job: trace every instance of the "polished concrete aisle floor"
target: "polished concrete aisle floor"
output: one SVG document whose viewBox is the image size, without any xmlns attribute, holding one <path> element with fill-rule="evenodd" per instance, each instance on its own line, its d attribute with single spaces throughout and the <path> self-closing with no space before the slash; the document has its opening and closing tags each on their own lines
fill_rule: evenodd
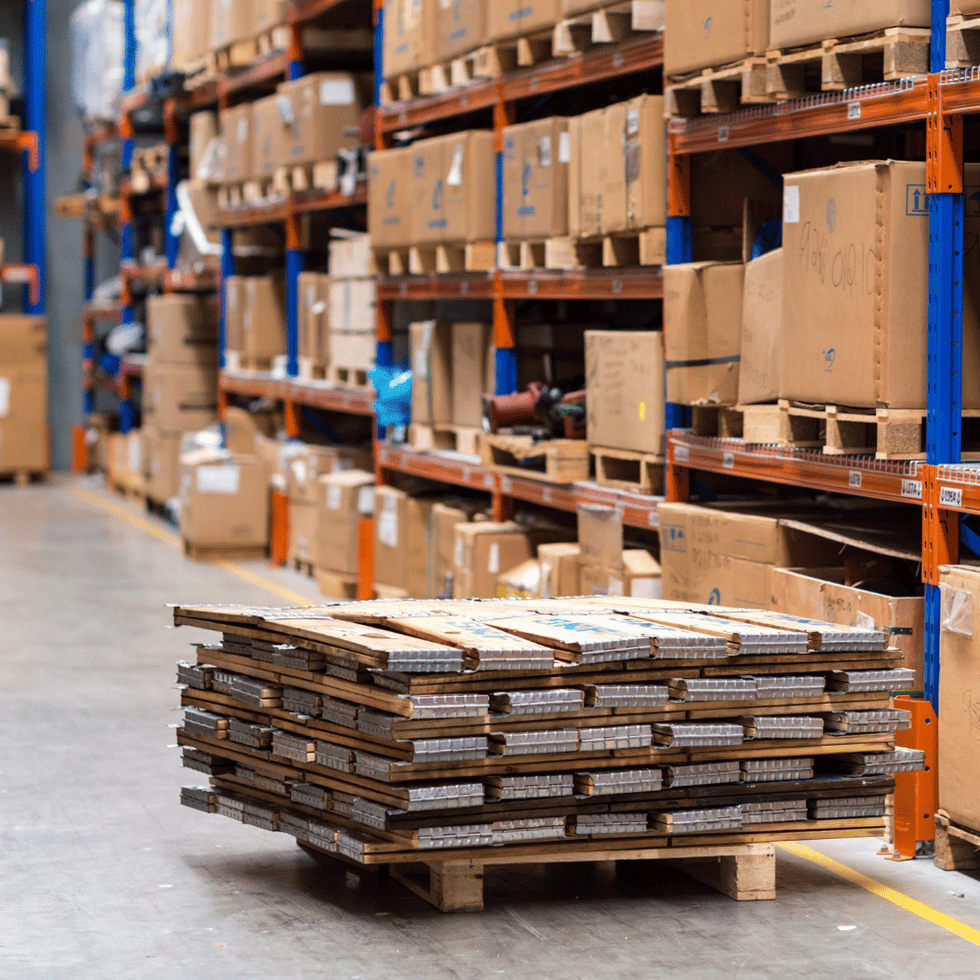
<svg viewBox="0 0 980 980">
<path fill-rule="evenodd" d="M 898 893 L 875 894 L 867 878 L 856 884 L 801 854 L 779 852 L 777 901 L 737 904 L 673 871 L 654 865 L 618 877 L 612 864 L 540 866 L 490 872 L 485 913 L 443 916 L 390 880 L 311 860 L 287 838 L 180 807 L 179 787 L 205 778 L 181 769 L 172 729 L 178 720 L 174 661 L 189 654 L 194 630 L 167 630 L 169 601 L 285 605 L 316 594 L 308 580 L 259 565 L 212 567 L 185 562 L 165 526 L 85 483 L 26 488 L 0 487 L 0 979 L 5 980 L 270 980 L 323 977 L 339 980 L 510 978 L 532 980 L 691 978 L 695 980 L 847 980 L 860 977 L 976 979 L 980 974 L 980 878 L 939 872 L 929 861 L 890 863 L 877 856 L 877 840 L 814 844 L 818 851 Z"/>
</svg>

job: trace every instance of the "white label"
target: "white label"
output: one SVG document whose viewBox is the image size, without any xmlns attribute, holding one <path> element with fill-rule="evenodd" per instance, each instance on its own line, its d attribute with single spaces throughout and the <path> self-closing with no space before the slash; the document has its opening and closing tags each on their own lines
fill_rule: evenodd
<svg viewBox="0 0 980 980">
<path fill-rule="evenodd" d="M 800 189 L 799 185 L 787 185 L 784 189 L 784 214 L 783 218 L 784 224 L 795 224 L 800 222 Z"/>
<path fill-rule="evenodd" d="M 320 82 L 319 89 L 319 96 L 321 105 L 352 105 L 355 101 L 355 93 L 353 79 L 327 79 Z"/>
<path fill-rule="evenodd" d="M 236 495 L 239 489 L 240 479 L 240 467 L 236 464 L 213 465 L 199 466 L 196 471 L 196 488 L 199 493 Z"/>
<path fill-rule="evenodd" d="M 730 451 L 726 451 L 723 455 L 723 467 L 726 469 L 734 469 L 735 461 L 734 453 Z"/>
<path fill-rule="evenodd" d="M 729 140 L 729 126 L 726 124 L 719 126 L 718 137 L 719 142 L 723 142 Z"/>
<path fill-rule="evenodd" d="M 329 509 L 335 511 L 340 510 L 341 506 L 342 495 L 340 486 L 336 484 L 330 484 L 327 489 L 327 505 Z"/>
<path fill-rule="evenodd" d="M 464 156 L 464 147 L 460 142 L 455 149 L 453 159 L 446 181 L 447 185 L 451 187 L 459 187 L 462 183 L 462 172 Z"/>
<path fill-rule="evenodd" d="M 610 596 L 624 596 L 624 590 L 623 581 L 617 577 L 609 576 L 607 584 L 607 590 L 606 594 Z"/>
<path fill-rule="evenodd" d="M 397 548 L 399 534 L 396 501 L 392 498 L 387 498 L 384 503 L 383 510 L 378 523 L 378 538 L 381 543 L 391 548 Z"/>
<path fill-rule="evenodd" d="M 360 488 L 358 495 L 358 509 L 359 513 L 367 515 L 373 513 L 374 505 L 374 489 L 371 485 Z"/>
<path fill-rule="evenodd" d="M 653 528 L 657 528 L 659 525 L 658 515 L 656 510 L 651 510 L 648 514 L 648 523 L 649 527 Z"/>
<path fill-rule="evenodd" d="M 483 482 L 484 488 L 492 490 L 494 485 L 494 479 L 493 474 L 489 473 L 484 476 Z"/>
<path fill-rule="evenodd" d="M 276 99 L 276 106 L 283 124 L 286 126 L 292 126 L 294 119 L 292 100 L 288 96 L 280 95 Z"/>
<path fill-rule="evenodd" d="M 140 437 L 135 435 L 131 435 L 128 440 L 128 454 L 129 470 L 133 472 L 141 470 L 142 466 L 142 445 Z"/>
<path fill-rule="evenodd" d="M 415 352 L 413 372 L 416 378 L 424 381 L 427 377 L 427 366 L 428 360 L 426 348 L 420 347 Z"/>
<path fill-rule="evenodd" d="M 542 498 L 545 503 L 550 503 L 552 499 L 552 493 L 550 487 L 544 487 L 542 494 Z"/>
<path fill-rule="evenodd" d="M 457 535 L 455 539 L 454 550 L 454 564 L 461 569 L 463 565 L 464 544 L 461 536 Z"/>
<path fill-rule="evenodd" d="M 676 446 L 674 455 L 676 463 L 685 463 L 689 462 L 689 450 L 687 446 Z"/>
<path fill-rule="evenodd" d="M 498 543 L 492 543 L 490 546 L 488 560 L 488 572 L 491 574 L 498 574 L 500 571 L 500 548 Z"/>
<path fill-rule="evenodd" d="M 962 507 L 962 489 L 957 489 L 950 487 L 940 487 L 939 506 Z"/>
<path fill-rule="evenodd" d="M 238 121 L 237 132 L 237 143 L 245 143 L 248 138 L 248 119 L 241 119 Z"/>
<path fill-rule="evenodd" d="M 628 110 L 626 126 L 627 135 L 635 135 L 639 130 L 639 110 L 635 108 Z"/>
<path fill-rule="evenodd" d="M 513 485 L 511 480 L 507 477 L 502 477 L 501 482 L 501 491 L 506 494 L 510 493 Z"/>
<path fill-rule="evenodd" d="M 566 164 L 570 162 L 571 151 L 570 148 L 570 134 L 566 131 L 560 134 L 559 139 L 559 148 L 558 153 L 559 159 L 559 163 Z"/>
<path fill-rule="evenodd" d="M 552 143 L 550 135 L 545 135 L 540 137 L 538 146 L 539 164 L 542 168 L 549 168 L 552 164 Z"/>
<path fill-rule="evenodd" d="M 306 306 L 310 312 L 314 312 L 313 308 L 316 302 L 316 286 L 313 284 L 308 284 L 306 294 Z"/>
<path fill-rule="evenodd" d="M 295 460 L 291 463 L 291 467 L 294 478 L 298 484 L 306 484 L 308 477 L 308 469 L 305 461 L 301 460 Z"/>
<path fill-rule="evenodd" d="M 861 118 L 862 112 L 861 104 L 858 102 L 852 102 L 848 104 L 848 120 L 857 120 Z"/>
<path fill-rule="evenodd" d="M 862 486 L 862 474 L 858 471 L 851 471 L 849 475 L 849 487 L 855 489 L 860 489 Z"/>
<path fill-rule="evenodd" d="M 921 481 L 909 480 L 903 480 L 901 488 L 901 497 L 906 498 L 921 500 L 923 492 L 923 485 Z"/>
<path fill-rule="evenodd" d="M 11 386 L 8 378 L 0 378 L 0 419 L 5 417 L 9 414 L 10 398 L 10 390 Z"/>
</svg>

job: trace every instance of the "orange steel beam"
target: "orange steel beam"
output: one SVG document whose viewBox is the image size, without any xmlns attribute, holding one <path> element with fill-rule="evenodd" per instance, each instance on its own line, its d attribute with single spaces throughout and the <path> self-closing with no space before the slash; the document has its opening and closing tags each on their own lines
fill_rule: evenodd
<svg viewBox="0 0 980 980">
<path fill-rule="evenodd" d="M 944 565 L 956 565 L 959 560 L 959 517 L 956 511 L 941 506 L 941 489 L 937 479 L 937 467 L 927 465 L 923 468 L 923 549 L 922 574 L 924 583 L 939 586 L 939 568 Z"/>
<path fill-rule="evenodd" d="M 377 324 L 377 340 L 380 342 L 391 342 L 393 338 L 394 309 L 391 301 L 379 299 L 376 304 Z"/>
<path fill-rule="evenodd" d="M 288 494 L 284 491 L 273 489 L 271 493 L 270 524 L 270 563 L 274 566 L 281 566 L 287 561 L 289 552 L 289 501 Z"/>
<path fill-rule="evenodd" d="M 37 132 L 28 131 L 18 133 L 17 142 L 18 149 L 29 154 L 29 169 L 33 172 L 37 171 L 39 164 L 39 141 Z"/>
<path fill-rule="evenodd" d="M 81 475 L 87 472 L 89 464 L 86 431 L 84 424 L 78 424 L 73 427 L 72 434 L 72 475 Z"/>
<path fill-rule="evenodd" d="M 917 842 L 935 840 L 935 816 L 938 799 L 938 723 L 936 715 L 928 701 L 902 696 L 894 698 L 894 707 L 911 713 L 911 724 L 909 730 L 896 733 L 896 744 L 901 747 L 920 750 L 925 753 L 925 771 L 896 774 L 895 805 L 895 850 L 900 856 L 910 858 L 915 856 Z"/>
<path fill-rule="evenodd" d="M 945 93 L 940 74 L 930 74 L 928 82 L 927 147 L 927 190 L 928 194 L 945 193 L 963 193 L 963 115 L 948 115 L 945 109 Z"/>
<path fill-rule="evenodd" d="M 516 345 L 516 331 L 514 302 L 505 298 L 502 281 L 498 275 L 495 279 L 494 284 L 493 318 L 494 340 L 495 347 L 499 349 L 513 349 Z"/>
<path fill-rule="evenodd" d="M 301 415 L 301 406 L 298 402 L 292 401 L 284 401 L 285 421 L 285 426 L 287 434 L 290 438 L 300 438 L 302 428 Z"/>
<path fill-rule="evenodd" d="M 301 25 L 294 21 L 289 24 L 289 36 L 288 57 L 291 62 L 301 62 L 304 56 L 303 45 L 303 30 Z"/>
<path fill-rule="evenodd" d="M 690 155 L 672 155 L 668 161 L 667 177 L 668 215 L 672 217 L 691 217 L 691 176 Z"/>
<path fill-rule="evenodd" d="M 665 497 L 669 502 L 684 503 L 690 501 L 690 470 L 684 461 L 678 461 L 676 448 L 668 437 L 667 442 L 667 457 L 665 479 Z"/>
<path fill-rule="evenodd" d="M 375 595 L 373 583 L 374 575 L 374 521 L 370 518 L 360 518 L 358 526 L 358 577 L 356 598 L 360 601 L 373 599 Z"/>
</svg>

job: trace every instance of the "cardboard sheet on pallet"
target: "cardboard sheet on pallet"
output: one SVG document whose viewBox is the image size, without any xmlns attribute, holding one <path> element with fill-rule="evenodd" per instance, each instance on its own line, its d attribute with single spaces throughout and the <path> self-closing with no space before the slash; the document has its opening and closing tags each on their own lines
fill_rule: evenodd
<svg viewBox="0 0 980 980">
<path fill-rule="evenodd" d="M 875 0 L 874 4 L 863 0 L 842 0 L 829 4 L 824 0 L 771 0 L 770 35 L 769 48 L 776 49 L 818 43 L 825 39 L 848 37 L 866 34 L 894 27 L 929 27 L 931 23 L 931 0 Z"/>
</svg>

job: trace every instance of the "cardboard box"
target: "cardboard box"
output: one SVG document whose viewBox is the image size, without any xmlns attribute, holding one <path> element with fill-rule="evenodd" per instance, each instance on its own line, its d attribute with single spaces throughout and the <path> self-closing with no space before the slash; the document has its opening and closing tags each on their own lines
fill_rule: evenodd
<svg viewBox="0 0 980 980">
<path fill-rule="evenodd" d="M 512 522 L 500 523 L 490 521 L 457 525 L 454 551 L 453 598 L 497 598 L 498 577 L 500 573 L 534 557 L 536 545 L 555 538 L 555 532 L 530 530 Z"/>
<path fill-rule="evenodd" d="M 611 569 L 582 563 L 580 569 L 579 594 L 587 595 L 626 596 L 659 600 L 662 596 L 661 566 L 647 550 L 630 549 L 622 552 L 621 569 Z"/>
<path fill-rule="evenodd" d="M 255 27 L 257 31 L 264 31 L 286 23 L 287 19 L 286 0 L 253 0 L 254 5 Z"/>
<path fill-rule="evenodd" d="M 253 175 L 252 103 L 244 103 L 219 113 L 220 141 L 220 175 L 219 182 L 226 184 L 237 183 L 250 179 Z"/>
<path fill-rule="evenodd" d="M 625 156 L 626 224 L 627 230 L 666 226 L 666 183 L 665 106 L 663 96 L 643 95 L 626 103 L 626 127 L 623 136 L 623 151 Z"/>
<path fill-rule="evenodd" d="M 545 30 L 554 26 L 561 17 L 560 0 L 492 0 L 488 5 L 488 40 L 493 41 L 525 36 L 533 32 Z"/>
<path fill-rule="evenodd" d="M 217 420 L 218 374 L 216 367 L 148 364 L 144 374 L 143 413 L 145 423 L 162 433 L 171 434 L 199 431 Z"/>
<path fill-rule="evenodd" d="M 195 547 L 262 547 L 269 542 L 269 499 L 266 466 L 258 457 L 234 456 L 224 451 L 200 450 L 181 456 L 180 533 L 185 542 Z"/>
<path fill-rule="evenodd" d="M 436 0 L 434 63 L 445 62 L 472 51 L 484 43 L 487 35 L 487 7 L 492 5 L 492 0 Z"/>
<path fill-rule="evenodd" d="M 257 32 L 255 28 L 256 12 L 256 0 L 212 0 L 210 7 L 210 31 L 209 46 L 212 51 L 219 50 L 242 40 L 246 40 L 254 36 Z"/>
<path fill-rule="evenodd" d="M 287 556 L 290 564 L 300 563 L 320 567 L 318 555 L 320 513 L 317 505 L 290 497 L 288 507 L 288 541 Z"/>
<path fill-rule="evenodd" d="M 302 272 L 298 278 L 299 313 L 298 318 L 298 356 L 311 359 L 315 364 L 323 364 L 329 356 L 329 328 L 328 305 L 330 277 L 322 273 L 314 272 Z"/>
<path fill-rule="evenodd" d="M 451 598 L 453 593 L 456 537 L 456 526 L 482 517 L 481 512 L 482 508 L 472 500 L 453 500 L 449 504 L 444 500 L 433 503 L 430 512 L 430 538 L 435 559 L 430 562 L 430 572 L 428 588 L 428 597 L 435 598 L 442 596 Z"/>
<path fill-rule="evenodd" d="M 582 181 L 582 117 L 573 117 L 568 120 L 569 159 L 568 174 L 568 232 L 570 237 L 575 238 L 581 237 L 582 233 L 583 188 Z"/>
<path fill-rule="evenodd" d="M 602 331 L 588 330 L 585 334 L 585 358 L 588 396 L 587 403 L 588 438 L 591 444 L 599 447 L 662 455 L 664 451 L 664 376 L 663 335 L 658 331 Z"/>
<path fill-rule="evenodd" d="M 331 333 L 329 363 L 335 368 L 365 373 L 371 370 L 376 365 L 377 349 L 377 335 L 375 331 L 366 331 L 358 333 Z"/>
<path fill-rule="evenodd" d="M 202 164 L 208 164 L 219 138 L 219 127 L 218 114 L 213 111 L 200 111 L 190 115 L 188 120 L 189 132 L 189 174 L 191 180 L 199 180 L 210 181 L 213 176 L 208 166 L 202 168 Z"/>
<path fill-rule="evenodd" d="M 0 365 L 18 364 L 25 366 L 44 367 L 47 362 L 47 322 L 45 318 L 16 314 L 0 314 Z"/>
<path fill-rule="evenodd" d="M 783 386 L 785 398 L 850 406 L 922 409 L 926 406 L 929 206 L 925 190 L 925 163 L 879 161 L 786 175 L 784 194 Z M 963 377 L 980 375 L 980 258 L 971 253 L 964 257 Z M 963 385 L 963 408 L 980 408 L 980 387 Z M 968 198 L 980 181 L 980 166 L 966 166 Z M 968 241 L 980 230 L 980 216 L 969 212 L 964 225 Z"/>
<path fill-rule="evenodd" d="M 412 208 L 414 147 L 372 152 L 368 158 L 368 220 L 371 242 L 376 250 L 408 246 L 412 241 Z"/>
<path fill-rule="evenodd" d="M 412 193 L 411 197 L 413 241 L 421 244 L 442 242 L 467 243 L 496 240 L 496 208 L 488 206 L 487 189 L 496 185 L 496 158 L 493 133 L 485 130 L 473 130 L 421 141 L 413 145 Z"/>
<path fill-rule="evenodd" d="M 537 554 L 541 567 L 541 590 L 540 597 L 546 598 L 574 596 L 579 594 L 579 565 L 581 549 L 579 543 L 569 543 L 560 542 L 539 545 Z"/>
<path fill-rule="evenodd" d="M 452 353 L 451 374 L 452 396 L 452 423 L 457 426 L 480 428 L 483 424 L 483 394 L 495 392 L 495 350 L 491 324 L 475 322 L 470 323 L 454 322 L 452 326 Z"/>
<path fill-rule="evenodd" d="M 452 349 L 453 341 L 453 324 L 446 321 L 429 321 L 409 325 L 410 362 L 412 369 L 412 421 L 419 424 L 430 425 L 453 424 Z"/>
<path fill-rule="evenodd" d="M 47 375 L 45 366 L 28 363 L 0 364 L 0 473 L 16 470 L 32 472 L 46 470 L 49 465 L 47 414 Z"/>
<path fill-rule="evenodd" d="M 664 71 L 665 77 L 742 60 L 751 55 L 763 55 L 769 47 L 770 0 L 666 0 L 664 38 Z"/>
<path fill-rule="evenodd" d="M 360 120 L 364 109 L 370 102 L 369 87 L 362 78 L 345 72 L 318 72 L 279 84 L 276 97 L 280 108 L 279 123 L 280 163 L 290 166 L 307 165 L 334 159 L 341 149 L 356 149 L 360 144 Z"/>
<path fill-rule="evenodd" d="M 616 508 L 599 505 L 579 505 L 577 511 L 580 558 L 582 564 L 618 571 L 623 570 L 623 524 L 622 515 Z"/>
<path fill-rule="evenodd" d="M 197 294 L 168 294 L 151 296 L 147 300 L 147 350 L 151 364 L 196 365 L 204 368 L 217 369 L 218 324 L 220 309 L 217 297 Z"/>
<path fill-rule="evenodd" d="M 225 342 L 227 351 L 242 352 L 244 347 L 244 333 L 243 320 L 246 301 L 247 277 L 231 276 L 225 279 L 225 290 L 224 294 L 225 310 Z"/>
<path fill-rule="evenodd" d="M 980 13 L 980 0 L 951 0 L 950 5 L 950 14 L 970 15 Z"/>
<path fill-rule="evenodd" d="M 497 580 L 497 598 L 541 598 L 542 586 L 542 568 L 539 560 L 531 558 L 500 574 Z"/>
<path fill-rule="evenodd" d="M 336 451 L 330 447 L 306 446 L 291 456 L 288 463 L 287 474 L 287 491 L 291 502 L 304 503 L 314 505 L 318 503 L 320 497 L 319 478 L 334 472 L 334 464 L 338 457 Z"/>
<path fill-rule="evenodd" d="M 225 433 L 225 447 L 235 455 L 257 455 L 256 442 L 256 437 L 259 431 L 256 416 L 246 409 L 235 406 L 229 406 L 225 409 L 223 421 Z"/>
<path fill-rule="evenodd" d="M 375 278 L 338 278 L 331 275 L 328 286 L 328 311 L 327 316 L 330 334 L 345 333 L 376 333 L 377 322 L 376 317 L 377 287 Z"/>
<path fill-rule="evenodd" d="M 805 568 L 773 568 L 771 572 L 771 595 L 770 608 L 798 616 L 845 625 L 874 627 L 885 630 L 890 645 L 901 650 L 903 658 L 902 666 L 916 671 L 915 690 L 923 687 L 924 601 L 922 597 L 893 597 L 870 592 L 845 585 L 844 570 L 838 567 L 809 567 Z"/>
<path fill-rule="evenodd" d="M 692 263 L 664 267 L 664 338 L 668 402 L 687 404 L 731 405 L 737 403 L 744 277 L 744 266 L 740 263 Z"/>
<path fill-rule="evenodd" d="M 370 234 L 354 232 L 343 229 L 332 229 L 328 250 L 330 275 L 339 278 L 368 278 L 374 276 L 377 271 L 373 260 L 372 247 L 372 238 Z"/>
<path fill-rule="evenodd" d="M 609 155 L 604 151 L 607 144 L 607 113 L 603 108 L 585 114 L 579 118 L 579 170 L 578 187 L 579 233 L 581 237 L 592 237 L 601 234 L 604 205 L 603 197 L 607 181 Z M 570 180 L 570 196 L 576 185 L 575 180 Z M 575 208 L 577 201 L 573 198 L 570 203 L 570 208 Z"/>
<path fill-rule="evenodd" d="M 204 57 L 209 49 L 211 33 L 211 0 L 173 0 L 173 17 L 171 67 L 176 71 L 196 66 Z"/>
<path fill-rule="evenodd" d="M 374 474 L 357 469 L 319 476 L 316 482 L 318 498 L 316 506 L 319 513 L 316 552 L 317 566 L 342 575 L 354 576 L 358 574 L 358 529 L 361 516 L 370 516 L 375 506 Z"/>
<path fill-rule="evenodd" d="M 433 61 L 435 46 L 434 36 L 435 4 L 429 0 L 384 0 L 384 22 L 383 75 L 385 79 L 391 79 L 430 65 Z"/>
<path fill-rule="evenodd" d="M 376 491 L 375 510 L 375 561 L 374 574 L 375 584 L 404 590 L 409 597 L 425 597 L 429 589 L 428 573 L 430 536 L 429 523 L 433 500 L 411 497 L 402 491 L 391 487 L 378 487 Z"/>
<path fill-rule="evenodd" d="M 284 128 L 290 110 L 289 99 L 275 94 L 256 100 L 252 103 L 251 124 L 251 171 L 248 176 L 254 178 L 271 179 L 277 168 L 285 163 Z"/>
<path fill-rule="evenodd" d="M 974 831 L 980 828 L 980 795 L 977 791 L 977 774 L 980 770 L 980 692 L 976 683 L 980 673 L 980 571 L 962 566 L 943 566 L 940 571 L 940 587 L 942 591 L 942 614 L 941 618 L 939 692 L 942 716 L 939 728 L 938 774 L 939 786 L 939 806 L 954 822 Z"/>
<path fill-rule="evenodd" d="M 773 401 L 783 396 L 781 380 L 782 360 L 782 303 L 783 249 L 778 249 L 745 264 L 742 324 L 739 370 L 738 404 L 749 404 Z"/>
<path fill-rule="evenodd" d="M 511 240 L 525 240 L 568 235 L 568 211 L 569 205 L 568 172 L 570 149 L 567 120 L 558 116 L 546 119 L 508 127 L 504 131 L 503 198 L 504 238 Z M 662 111 L 660 124 L 663 131 Z"/>
<path fill-rule="evenodd" d="M 181 478 L 180 457 L 182 435 L 163 433 L 152 427 L 146 426 L 143 430 L 144 471 L 146 475 L 146 494 L 152 500 L 159 503 L 164 503 L 179 495 Z"/>
<path fill-rule="evenodd" d="M 829 5 L 825 0 L 771 0 L 770 31 L 770 47 L 775 49 L 819 43 L 826 38 L 843 38 L 870 33 L 893 27 L 931 27 L 931 0 L 877 0 L 873 4 L 863 0 L 837 0 Z"/>
<path fill-rule="evenodd" d="M 269 360 L 286 353 L 287 335 L 285 301 L 285 282 L 281 276 L 246 277 L 242 327 L 243 340 L 242 353 L 246 358 L 254 360 Z"/>
</svg>

